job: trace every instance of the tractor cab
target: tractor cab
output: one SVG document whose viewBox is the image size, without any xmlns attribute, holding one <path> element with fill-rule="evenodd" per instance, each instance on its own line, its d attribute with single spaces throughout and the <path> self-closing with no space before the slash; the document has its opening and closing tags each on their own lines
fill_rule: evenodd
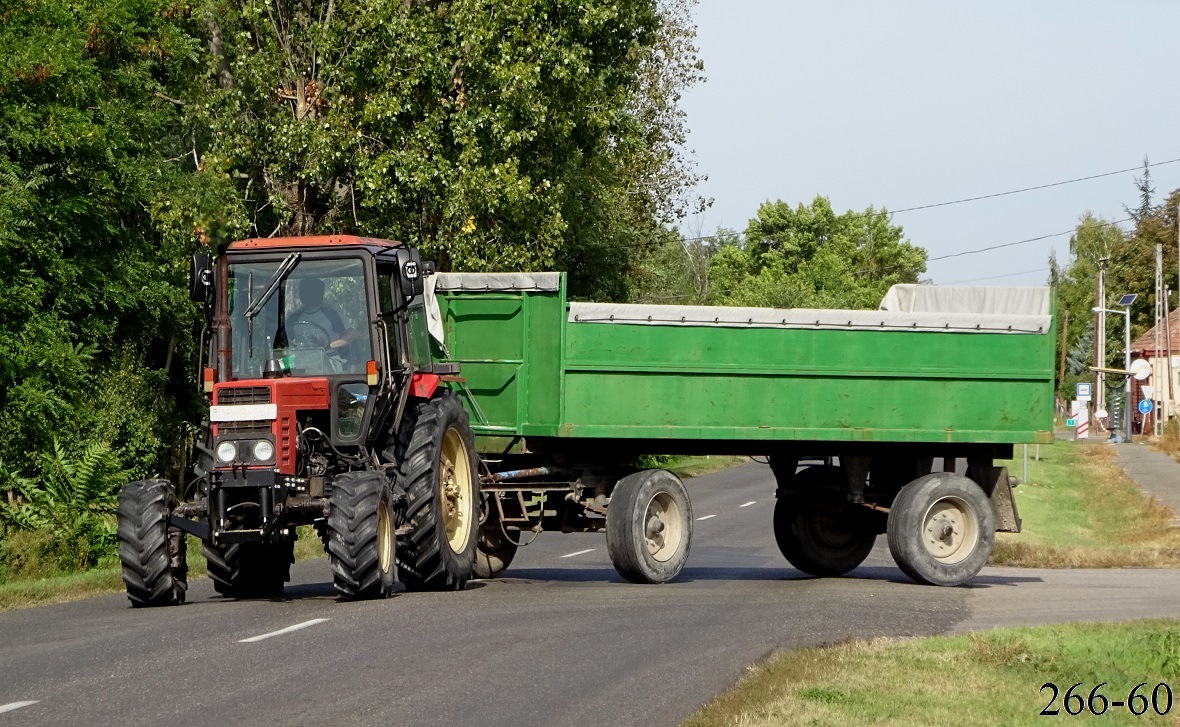
<svg viewBox="0 0 1180 727">
<path fill-rule="evenodd" d="M 200 337 L 202 384 L 210 405 L 193 468 L 196 482 L 180 491 L 155 479 L 126 485 L 120 520 L 136 521 L 136 538 L 121 550 L 128 593 L 134 605 L 165 605 L 183 601 L 185 532 L 200 537 L 216 589 L 225 595 L 271 595 L 283 590 L 299 525 L 314 525 L 332 559 L 335 585 L 343 598 L 367 598 L 389 594 L 398 571 L 408 588 L 460 588 L 472 574 L 476 539 L 478 473 L 468 416 L 452 385 L 462 382 L 456 364 L 436 364 L 432 361 L 425 278 L 434 272 L 415 249 L 395 242 L 350 236 L 247 239 L 227 245 L 215 259 L 202 252 L 193 257 L 190 295 L 204 306 L 206 325 Z M 171 566 L 147 580 L 142 574 L 160 545 L 145 536 L 167 537 Z M 166 512 L 158 533 L 141 524 Z"/>
</svg>

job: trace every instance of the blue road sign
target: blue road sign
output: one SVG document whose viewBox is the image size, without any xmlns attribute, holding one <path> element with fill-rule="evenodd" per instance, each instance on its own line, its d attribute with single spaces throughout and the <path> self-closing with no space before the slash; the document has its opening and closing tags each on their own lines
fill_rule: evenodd
<svg viewBox="0 0 1180 727">
<path fill-rule="evenodd" d="M 1138 405 L 1138 409 L 1141 414 L 1146 414 L 1150 413 L 1153 409 L 1153 402 L 1148 399 L 1142 399 Z"/>
<path fill-rule="evenodd" d="M 1075 427 L 1076 425 L 1076 421 L 1074 418 L 1070 418 L 1066 420 L 1066 426 L 1069 427 Z"/>
</svg>

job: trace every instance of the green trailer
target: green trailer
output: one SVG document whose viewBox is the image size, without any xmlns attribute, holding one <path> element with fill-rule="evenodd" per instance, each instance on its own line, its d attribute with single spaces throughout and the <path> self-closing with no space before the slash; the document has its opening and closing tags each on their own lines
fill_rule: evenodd
<svg viewBox="0 0 1180 727">
<path fill-rule="evenodd" d="M 509 565 L 523 532 L 606 530 L 608 550 L 619 573 L 633 582 L 664 582 L 676 576 L 687 558 L 692 529 L 691 504 L 681 481 L 666 471 L 637 469 L 639 455 L 692 453 L 766 456 L 777 481 L 774 527 L 779 547 L 792 565 L 815 576 L 844 574 L 864 561 L 878 534 L 888 533 L 889 547 L 902 570 L 919 582 L 956 586 L 974 576 L 989 558 L 996 531 L 1020 531 L 1011 477 L 993 461 L 1012 457 L 1013 444 L 1052 441 L 1054 336 L 1053 297 L 1049 288 L 895 286 L 876 311 L 633 305 L 569 302 L 563 273 L 441 274 L 434 276 L 433 334 L 441 340 L 439 364 L 458 364 L 463 376 L 457 384 L 468 409 L 483 467 L 484 510 L 476 573 L 491 578 Z"/>
</svg>

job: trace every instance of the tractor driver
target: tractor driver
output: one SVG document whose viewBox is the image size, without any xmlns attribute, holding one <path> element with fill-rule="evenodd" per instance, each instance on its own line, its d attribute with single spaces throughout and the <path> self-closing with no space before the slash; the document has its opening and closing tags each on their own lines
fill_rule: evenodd
<svg viewBox="0 0 1180 727">
<path fill-rule="evenodd" d="M 300 306 L 289 317 L 289 334 L 294 345 L 330 349 L 337 355 L 348 357 L 349 344 L 355 336 L 355 330 L 347 328 L 339 312 L 331 306 L 324 303 L 324 283 L 319 277 L 310 277 L 299 280 L 299 294 Z"/>
</svg>

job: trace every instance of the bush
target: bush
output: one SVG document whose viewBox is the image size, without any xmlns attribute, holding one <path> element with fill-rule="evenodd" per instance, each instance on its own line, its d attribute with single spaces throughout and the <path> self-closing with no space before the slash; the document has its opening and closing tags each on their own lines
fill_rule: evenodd
<svg viewBox="0 0 1180 727">
<path fill-rule="evenodd" d="M 114 556 L 117 547 L 114 514 L 117 504 L 118 489 L 125 477 L 109 447 L 100 443 L 90 443 L 76 455 L 70 453 L 55 439 L 53 450 L 42 455 L 34 475 L 24 475 L 0 466 L 0 488 L 16 492 L 12 501 L 0 501 L 0 519 L 8 533 L 4 547 L 7 553 L 7 569 L 13 572 L 43 569 L 49 561 L 64 571 L 82 571 Z M 48 543 L 37 533 L 48 534 Z"/>
</svg>

